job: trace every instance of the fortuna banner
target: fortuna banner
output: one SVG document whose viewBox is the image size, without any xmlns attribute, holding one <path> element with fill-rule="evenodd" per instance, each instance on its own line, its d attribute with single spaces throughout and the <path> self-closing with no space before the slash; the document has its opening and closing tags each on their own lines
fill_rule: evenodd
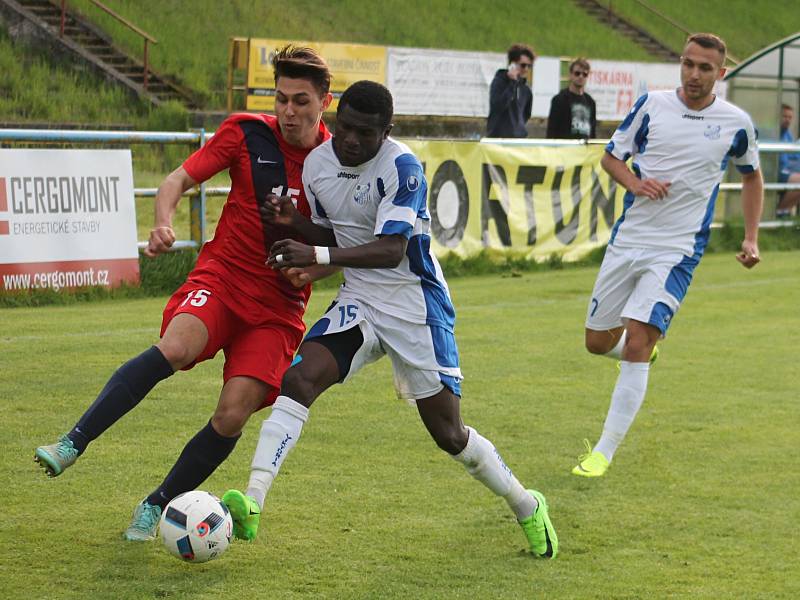
<svg viewBox="0 0 800 600">
<path fill-rule="evenodd" d="M 541 260 L 557 254 L 567 261 L 579 259 L 592 249 L 607 243 L 614 223 L 621 213 L 625 190 L 610 179 L 599 165 L 604 149 L 599 145 L 580 145 L 559 147 L 510 144 L 486 140 L 475 142 L 403 140 L 417 155 L 423 164 L 428 184 L 428 206 L 431 217 L 432 247 L 439 257 L 451 251 L 463 256 L 474 254 L 485 248 L 521 251 L 528 257 Z"/>
</svg>

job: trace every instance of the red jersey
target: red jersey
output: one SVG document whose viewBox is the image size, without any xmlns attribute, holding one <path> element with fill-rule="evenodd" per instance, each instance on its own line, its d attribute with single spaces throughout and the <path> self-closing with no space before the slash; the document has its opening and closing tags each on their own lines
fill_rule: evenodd
<svg viewBox="0 0 800 600">
<path fill-rule="evenodd" d="M 201 183 L 224 169 L 229 169 L 231 189 L 224 207 L 213 239 L 205 244 L 201 250 L 192 276 L 209 270 L 220 277 L 228 287 L 225 302 L 239 317 L 255 326 L 277 320 L 291 326 L 303 328 L 302 318 L 310 293 L 310 285 L 298 290 L 277 271 L 265 265 L 271 245 L 280 239 L 298 238 L 295 232 L 262 221 L 258 206 L 264 203 L 268 194 L 292 196 L 300 213 L 310 218 L 310 210 L 302 184 L 303 161 L 312 148 L 304 149 L 289 145 L 281 135 L 276 116 L 235 113 L 225 120 L 210 140 L 183 163 L 183 167 L 192 179 Z M 321 121 L 316 146 L 329 138 L 330 133 Z"/>
</svg>

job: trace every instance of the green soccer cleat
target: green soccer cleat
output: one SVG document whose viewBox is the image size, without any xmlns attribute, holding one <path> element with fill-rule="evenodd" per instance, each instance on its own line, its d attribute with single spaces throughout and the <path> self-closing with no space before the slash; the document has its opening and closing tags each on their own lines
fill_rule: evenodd
<svg viewBox="0 0 800 600">
<path fill-rule="evenodd" d="M 586 451 L 583 455 L 579 456 L 579 464 L 572 469 L 572 474 L 585 477 L 599 477 L 605 474 L 610 464 L 607 458 L 600 451 L 593 451 L 591 446 L 588 440 L 584 440 Z"/>
<path fill-rule="evenodd" d="M 530 551 L 536 557 L 555 559 L 558 553 L 558 538 L 549 516 L 547 504 L 544 495 L 534 490 L 527 490 L 538 502 L 537 508 L 531 516 L 519 522 L 528 540 Z"/>
<path fill-rule="evenodd" d="M 34 459 L 45 471 L 49 477 L 55 477 L 61 474 L 65 469 L 74 464 L 78 457 L 78 451 L 74 446 L 72 440 L 69 439 L 67 435 L 62 435 L 56 443 L 49 445 L 36 448 Z"/>
<path fill-rule="evenodd" d="M 161 507 L 157 505 L 150 505 L 145 499 L 135 507 L 130 525 L 124 533 L 123 538 L 129 541 L 149 541 L 155 538 L 162 511 Z"/>
<path fill-rule="evenodd" d="M 261 510 L 254 498 L 248 496 L 237 490 L 232 489 L 225 492 L 222 497 L 222 501 L 227 507 L 230 513 L 234 523 L 233 532 L 235 538 L 247 541 L 251 541 L 255 539 L 257 535 L 259 525 Z"/>
</svg>

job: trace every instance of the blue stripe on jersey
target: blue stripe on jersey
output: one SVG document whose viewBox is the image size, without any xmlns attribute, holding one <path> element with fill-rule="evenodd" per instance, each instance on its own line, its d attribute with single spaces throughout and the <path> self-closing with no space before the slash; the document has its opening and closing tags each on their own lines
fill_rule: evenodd
<svg viewBox="0 0 800 600">
<path fill-rule="evenodd" d="M 721 172 L 726 169 L 728 162 L 731 157 L 740 158 L 746 154 L 749 144 L 747 136 L 747 132 L 743 129 L 739 129 L 734 136 L 731 146 L 721 162 Z M 744 172 L 753 172 L 754 169 L 750 165 L 750 171 L 741 171 Z M 741 166 L 736 168 L 741 170 Z"/>
<path fill-rule="evenodd" d="M 621 215 L 615 224 L 612 230 L 608 245 L 612 245 L 620 225 L 624 222 L 626 212 L 632 205 L 635 199 L 634 193 L 627 191 L 624 196 L 623 210 Z M 641 173 L 639 165 L 633 162 L 632 167 L 637 178 L 641 179 Z"/>
<path fill-rule="evenodd" d="M 647 92 L 638 99 L 629 113 L 621 124 L 618 128 L 618 131 L 624 132 L 629 129 L 638 112 L 647 99 L 648 95 Z"/>
<path fill-rule="evenodd" d="M 452 331 L 455 323 L 455 312 L 447 291 L 444 285 L 436 276 L 436 270 L 430 252 L 430 236 L 420 234 L 412 237 L 409 241 L 406 252 L 411 272 L 419 277 L 426 305 L 426 324 L 431 325 L 436 325 Z"/>
<path fill-rule="evenodd" d="M 327 219 L 328 217 L 325 210 L 321 204 L 318 200 L 315 193 L 309 188 L 314 200 L 315 206 L 316 211 L 318 216 L 321 218 Z"/>
<path fill-rule="evenodd" d="M 741 173 L 743 174 L 752 173 L 755 171 L 754 167 L 751 165 L 736 165 L 737 170 Z"/>
<path fill-rule="evenodd" d="M 413 231 L 413 227 L 410 223 L 403 221 L 388 220 L 384 224 L 382 229 L 380 235 L 401 235 L 407 239 L 410 238 Z"/>
<path fill-rule="evenodd" d="M 607 152 L 611 154 L 613 154 L 613 150 L 615 146 L 615 142 L 611 141 L 606 145 L 605 150 L 605 152 Z"/>
<path fill-rule="evenodd" d="M 394 205 L 411 208 L 422 218 L 427 218 L 426 206 L 427 187 L 421 165 L 416 157 L 411 154 L 402 154 L 395 159 L 398 176 L 398 189 L 392 201 Z"/>
<path fill-rule="evenodd" d="M 684 256 L 682 260 L 672 268 L 665 284 L 665 290 L 679 301 L 682 301 L 686 294 L 692 279 L 694 270 L 699 263 L 709 239 L 710 227 L 713 217 L 716 199 L 720 185 L 716 185 L 709 199 L 705 215 L 699 231 L 695 236 L 695 242 L 692 256 Z"/>
<path fill-rule="evenodd" d="M 649 125 L 650 117 L 647 113 L 643 118 L 642 122 L 637 132 L 634 137 L 634 141 L 638 154 L 644 154 L 648 141 L 647 137 L 649 132 Z"/>
</svg>

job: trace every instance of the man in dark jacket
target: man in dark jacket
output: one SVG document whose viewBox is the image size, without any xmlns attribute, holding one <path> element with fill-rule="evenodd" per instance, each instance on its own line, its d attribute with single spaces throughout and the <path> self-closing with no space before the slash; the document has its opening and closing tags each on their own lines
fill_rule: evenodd
<svg viewBox="0 0 800 600">
<path fill-rule="evenodd" d="M 552 98 L 547 127 L 547 138 L 574 139 L 596 138 L 596 105 L 591 96 L 584 91 L 590 70 L 590 63 L 584 58 L 577 58 L 570 65 L 570 81 L 569 85 Z"/>
<path fill-rule="evenodd" d="M 515 44 L 508 49 L 509 64 L 507 69 L 499 69 L 496 73 L 490 88 L 490 107 L 487 126 L 487 137 L 527 138 L 526 124 L 531 115 L 532 107 L 532 92 L 527 82 L 530 77 L 535 55 L 533 51 L 529 46 L 521 44 Z"/>
</svg>

